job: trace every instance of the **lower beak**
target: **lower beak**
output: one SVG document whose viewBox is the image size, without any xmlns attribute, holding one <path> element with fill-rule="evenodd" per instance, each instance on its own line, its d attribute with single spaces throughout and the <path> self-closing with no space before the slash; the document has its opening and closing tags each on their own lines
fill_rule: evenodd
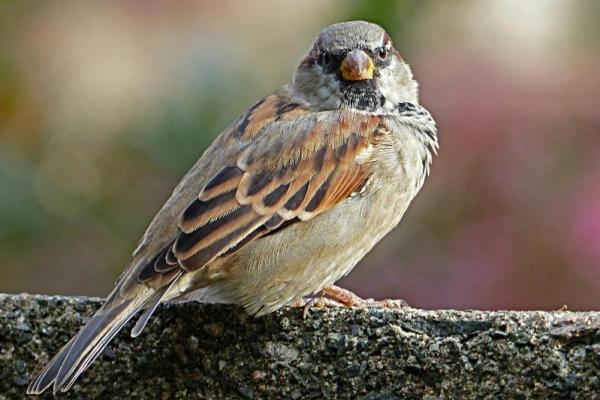
<svg viewBox="0 0 600 400">
<path fill-rule="evenodd" d="M 370 79 L 373 77 L 374 65 L 370 56 L 362 50 L 356 49 L 348 53 L 342 62 L 339 68 L 342 76 L 344 80 L 355 81 Z"/>
</svg>

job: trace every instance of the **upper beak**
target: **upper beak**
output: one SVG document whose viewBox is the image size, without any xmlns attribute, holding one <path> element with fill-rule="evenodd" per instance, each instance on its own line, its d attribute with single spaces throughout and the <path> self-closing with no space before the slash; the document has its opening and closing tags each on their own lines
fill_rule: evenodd
<svg viewBox="0 0 600 400">
<path fill-rule="evenodd" d="M 373 62 L 370 56 L 362 50 L 354 49 L 348 53 L 342 62 L 339 68 L 342 76 L 344 80 L 356 81 L 368 79 L 372 79 L 373 76 L 374 66 Z"/>
</svg>

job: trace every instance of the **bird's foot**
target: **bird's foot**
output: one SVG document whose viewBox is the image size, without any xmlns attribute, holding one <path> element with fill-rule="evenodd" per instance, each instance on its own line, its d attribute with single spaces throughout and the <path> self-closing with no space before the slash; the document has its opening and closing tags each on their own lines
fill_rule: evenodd
<svg viewBox="0 0 600 400">
<path fill-rule="evenodd" d="M 371 298 L 363 299 L 351 291 L 334 285 L 333 286 L 322 289 L 323 296 L 302 299 L 298 300 L 291 304 L 291 307 L 303 308 L 303 317 L 306 318 L 311 308 L 319 309 L 323 309 L 327 307 L 342 307 L 353 308 L 357 307 L 366 308 L 380 308 L 397 309 L 410 307 L 406 301 L 399 299 L 386 299 L 377 301 Z"/>
<path fill-rule="evenodd" d="M 393 299 L 375 300 L 372 298 L 364 299 L 349 290 L 333 285 L 333 286 L 322 289 L 322 291 L 329 299 L 333 300 L 337 303 L 347 307 L 382 308 L 388 308 L 393 309 L 410 307 L 406 301 L 399 299 Z"/>
<path fill-rule="evenodd" d="M 289 306 L 297 308 L 302 308 L 302 314 L 304 319 L 306 319 L 311 308 L 318 309 L 323 309 L 327 307 L 344 307 L 345 305 L 332 299 L 322 296 L 317 297 L 313 297 L 305 298 L 297 300 Z"/>
</svg>

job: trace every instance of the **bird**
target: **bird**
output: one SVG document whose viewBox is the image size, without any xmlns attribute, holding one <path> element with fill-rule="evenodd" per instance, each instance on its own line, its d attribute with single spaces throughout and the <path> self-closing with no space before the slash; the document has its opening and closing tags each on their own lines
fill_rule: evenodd
<svg viewBox="0 0 600 400">
<path fill-rule="evenodd" d="M 131 336 L 138 336 L 159 304 L 166 301 L 191 300 L 231 303 L 242 306 L 250 315 L 261 316 L 321 291 L 342 302 L 359 298 L 333 284 L 353 269 L 369 250 L 399 223 L 407 208 L 422 187 L 439 148 L 436 124 L 429 111 L 419 104 L 419 89 L 410 67 L 393 45 L 390 37 L 380 25 L 364 21 L 350 21 L 332 24 L 320 32 L 288 83 L 260 100 L 220 133 L 183 178 L 150 224 L 104 304 L 46 365 L 28 387 L 28 394 L 39 394 L 52 386 L 54 393 L 67 391 L 130 319 L 141 310 L 141 315 L 132 328 Z"/>
</svg>

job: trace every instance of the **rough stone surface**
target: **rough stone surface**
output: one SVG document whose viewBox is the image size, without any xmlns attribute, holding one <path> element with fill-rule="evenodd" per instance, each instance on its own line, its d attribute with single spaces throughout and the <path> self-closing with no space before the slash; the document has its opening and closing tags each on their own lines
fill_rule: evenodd
<svg viewBox="0 0 600 400">
<path fill-rule="evenodd" d="M 299 309 L 286 309 L 258 319 L 250 317 L 234 306 L 193 304 L 162 306 L 141 336 L 134 340 L 128 336 L 130 324 L 69 392 L 56 397 L 63 399 L 261 399 L 278 398 L 301 399 L 464 399 L 468 398 L 485 399 L 589 399 L 600 398 L 600 312 L 508 312 L 341 309 L 312 310 L 306 320 Z M 21 399 L 33 375 L 101 304 L 99 299 L 12 295 L 0 295 L 0 399 Z M 45 393 L 41 398 L 52 398 L 51 393 Z"/>
</svg>

